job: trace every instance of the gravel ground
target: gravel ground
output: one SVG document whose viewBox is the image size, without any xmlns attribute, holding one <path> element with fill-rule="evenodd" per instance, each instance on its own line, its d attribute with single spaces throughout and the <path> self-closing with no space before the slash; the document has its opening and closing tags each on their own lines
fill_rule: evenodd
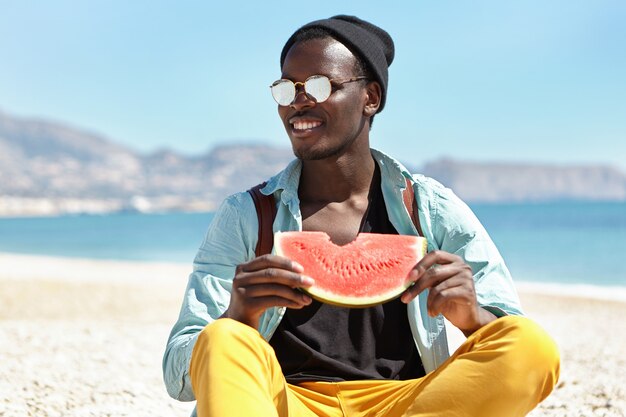
<svg viewBox="0 0 626 417">
<path fill-rule="evenodd" d="M 626 322 L 622 320 L 626 315 L 626 303 L 542 295 L 521 293 L 522 302 L 528 315 L 538 321 L 555 339 L 561 348 L 562 360 L 561 377 L 556 389 L 530 416 L 579 417 L 591 416 L 620 417 L 626 416 L 626 340 Z"/>
<path fill-rule="evenodd" d="M 12 269 L 0 269 L 0 413 L 0 417 L 115 416 L 189 416 L 194 404 L 175 402 L 167 396 L 161 377 L 161 358 L 170 328 L 176 318 L 186 281 L 187 266 L 165 268 L 159 265 L 111 263 L 96 261 L 67 261 L 56 271 L 46 267 L 46 259 L 1 255 L 0 265 L 23 265 L 28 258 L 37 265 L 28 276 L 28 268 L 18 274 Z M 528 315 L 538 321 L 556 340 L 562 351 L 561 379 L 556 390 L 529 416 L 538 417 L 626 416 L 626 323 L 620 319 L 626 316 L 626 303 L 534 293 L 526 289 L 520 294 Z M 98 273 L 85 274 L 85 266 Z M 79 277 L 98 276 L 94 280 Z"/>
</svg>

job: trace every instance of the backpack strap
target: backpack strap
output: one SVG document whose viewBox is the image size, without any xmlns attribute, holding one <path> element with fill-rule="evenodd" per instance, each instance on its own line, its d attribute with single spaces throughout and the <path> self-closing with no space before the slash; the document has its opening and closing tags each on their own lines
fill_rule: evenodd
<svg viewBox="0 0 626 417">
<path fill-rule="evenodd" d="M 273 224 L 277 211 L 275 201 L 273 194 L 267 195 L 260 192 L 260 189 L 266 185 L 266 181 L 249 189 L 248 192 L 251 196 L 255 205 L 259 225 L 258 230 L 258 241 L 255 249 L 255 253 L 257 257 L 262 255 L 271 253 L 273 246 Z"/>
<path fill-rule="evenodd" d="M 410 180 L 407 177 L 406 182 L 406 187 L 403 193 L 403 201 L 407 211 L 417 231 L 419 236 L 424 236 L 423 232 L 421 228 L 419 220 L 417 203 L 414 194 L 413 186 Z"/>
<path fill-rule="evenodd" d="M 275 219 L 277 210 L 273 194 L 265 195 L 259 191 L 266 185 L 266 181 L 248 190 L 255 204 L 259 226 L 258 231 L 258 241 L 255 250 L 256 257 L 271 253 L 273 246 L 273 223 Z M 406 179 L 407 186 L 403 193 L 403 201 L 409 215 L 418 232 L 419 236 L 423 235 L 419 221 L 417 205 L 412 184 L 410 180 Z"/>
</svg>

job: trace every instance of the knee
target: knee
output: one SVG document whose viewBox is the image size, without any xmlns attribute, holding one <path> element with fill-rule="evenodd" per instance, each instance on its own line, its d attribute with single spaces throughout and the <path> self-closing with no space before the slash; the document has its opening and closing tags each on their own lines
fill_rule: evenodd
<svg viewBox="0 0 626 417">
<path fill-rule="evenodd" d="M 259 338 L 260 336 L 257 330 L 249 326 L 235 320 L 223 318 L 215 321 L 209 324 L 200 332 L 196 345 L 200 345 L 200 348 L 213 349 L 218 348 L 221 346 L 232 347 L 237 344 L 247 343 L 249 339 Z"/>
<path fill-rule="evenodd" d="M 243 332 L 251 331 L 256 332 L 254 329 L 238 321 L 226 318 L 220 318 L 209 324 L 202 330 L 201 337 L 232 337 Z"/>
<path fill-rule="evenodd" d="M 190 363 L 190 370 L 213 366 L 216 361 L 237 361 L 238 355 L 232 354 L 253 347 L 258 342 L 257 339 L 262 339 L 256 330 L 246 325 L 231 319 L 219 319 L 207 325 L 199 334 L 193 348 Z"/>
<path fill-rule="evenodd" d="M 553 339 L 542 327 L 532 320 L 521 316 L 510 316 L 499 319 L 502 331 L 506 334 L 505 338 L 510 340 L 518 354 L 537 364 L 545 363 L 551 369 L 559 366 L 560 362 L 560 356 L 559 349 L 556 343 Z"/>
<path fill-rule="evenodd" d="M 556 343 L 541 326 L 528 318 L 516 316 L 509 316 L 497 320 L 499 323 L 503 341 L 507 344 L 513 370 L 526 377 L 523 384 L 529 388 L 537 388 L 533 391 L 538 397 L 538 401 L 543 400 L 552 390 L 558 381 L 560 370 L 560 352 Z"/>
</svg>

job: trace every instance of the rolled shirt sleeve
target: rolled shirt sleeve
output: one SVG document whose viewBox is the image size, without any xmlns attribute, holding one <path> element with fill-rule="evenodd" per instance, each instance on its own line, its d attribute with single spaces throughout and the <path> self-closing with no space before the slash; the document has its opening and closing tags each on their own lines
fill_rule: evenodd
<svg viewBox="0 0 626 417">
<path fill-rule="evenodd" d="M 247 193 L 238 193 L 227 198 L 217 210 L 194 260 L 193 271 L 189 277 L 179 317 L 171 332 L 167 343 L 162 365 L 165 385 L 170 396 L 181 401 L 191 401 L 195 400 L 189 375 L 189 365 L 192 353 L 197 337 L 206 325 L 214 321 L 222 315 L 229 305 L 233 277 L 237 266 L 253 257 L 256 238 L 255 233 L 249 233 L 250 229 L 256 230 L 258 223 L 252 201 Z"/>
<path fill-rule="evenodd" d="M 461 256 L 472 269 L 478 303 L 483 307 L 497 316 L 523 314 L 518 296 L 509 271 L 502 257 L 494 243 L 476 216 L 468 206 L 449 189 L 432 179 L 418 175 L 417 181 L 418 187 L 422 187 L 421 196 L 428 196 L 422 204 L 422 209 L 430 214 L 425 219 L 429 226 L 431 250 L 438 249 Z"/>
</svg>

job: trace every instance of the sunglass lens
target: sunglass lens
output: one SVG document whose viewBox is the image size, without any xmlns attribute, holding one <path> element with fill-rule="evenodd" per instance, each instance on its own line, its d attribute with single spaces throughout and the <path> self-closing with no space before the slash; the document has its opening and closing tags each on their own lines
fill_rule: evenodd
<svg viewBox="0 0 626 417">
<path fill-rule="evenodd" d="M 329 98 L 332 89 L 330 81 L 326 76 L 313 76 L 307 79 L 305 83 L 305 89 L 306 93 L 315 99 L 318 103 L 324 101 Z"/>
<path fill-rule="evenodd" d="M 271 92 L 275 100 L 279 105 L 286 106 L 292 103 L 295 97 L 295 87 L 292 81 L 286 80 L 280 80 L 271 85 Z"/>
</svg>

